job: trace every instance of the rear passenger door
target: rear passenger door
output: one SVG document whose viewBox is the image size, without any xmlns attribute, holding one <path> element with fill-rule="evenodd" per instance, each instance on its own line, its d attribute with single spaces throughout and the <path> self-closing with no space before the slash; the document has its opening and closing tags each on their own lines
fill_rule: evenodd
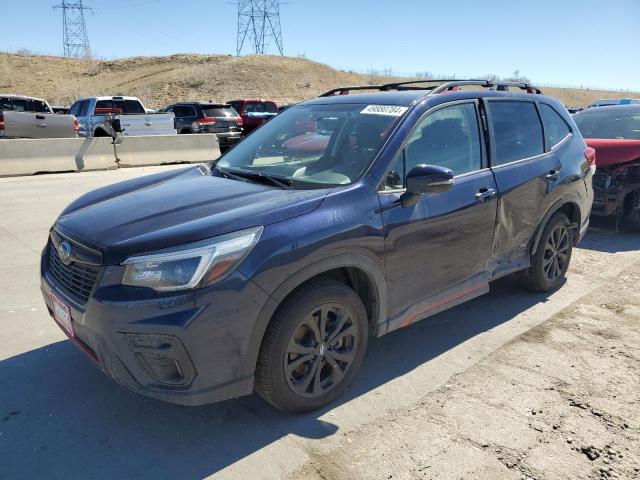
<svg viewBox="0 0 640 480">
<path fill-rule="evenodd" d="M 485 291 L 487 287 L 487 267 L 492 248 L 497 206 L 497 189 L 492 172 L 487 166 L 476 101 L 465 101 L 445 105 L 432 110 L 416 125 L 387 171 L 384 185 L 379 194 L 386 239 L 386 277 L 388 302 L 389 330 L 400 327 Z M 453 185 L 448 192 L 436 194 L 423 194 L 414 206 L 404 208 L 398 200 L 404 189 L 406 175 L 415 165 L 430 164 L 450 168 L 455 175 Z"/>
<path fill-rule="evenodd" d="M 558 184 L 562 167 L 559 157 L 550 151 L 546 151 L 542 123 L 536 103 L 532 101 L 513 99 L 485 98 L 490 127 L 491 149 L 491 165 L 499 191 L 497 224 L 494 242 L 494 257 L 498 260 L 493 269 L 497 272 L 505 272 L 522 268 L 529 260 L 529 244 L 545 214 L 557 196 L 554 191 Z"/>
</svg>

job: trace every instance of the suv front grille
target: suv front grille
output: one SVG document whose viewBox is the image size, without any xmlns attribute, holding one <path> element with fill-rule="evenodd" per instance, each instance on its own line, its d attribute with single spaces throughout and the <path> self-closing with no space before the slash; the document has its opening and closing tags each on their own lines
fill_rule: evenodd
<svg viewBox="0 0 640 480">
<path fill-rule="evenodd" d="M 72 262 L 68 264 L 63 263 L 60 258 L 56 248 L 54 247 L 53 243 L 49 242 L 49 270 L 53 277 L 65 287 L 69 291 L 77 296 L 86 302 L 90 295 L 97 280 L 99 270 L 98 266 L 76 262 Z"/>
</svg>

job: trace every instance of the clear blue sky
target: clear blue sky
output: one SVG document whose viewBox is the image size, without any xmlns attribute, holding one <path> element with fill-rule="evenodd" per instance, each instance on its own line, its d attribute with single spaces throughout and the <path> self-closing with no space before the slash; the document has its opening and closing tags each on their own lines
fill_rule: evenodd
<svg viewBox="0 0 640 480">
<path fill-rule="evenodd" d="M 360 71 L 390 69 L 395 73 L 408 74 L 423 71 L 460 77 L 494 73 L 505 77 L 515 70 L 537 82 L 631 89 L 640 92 L 640 0 L 544 0 L 524 2 L 513 1 L 355 0 L 289 0 L 280 7 L 285 55 L 301 55 L 340 68 Z M 86 5 L 95 9 L 87 15 L 87 26 L 92 50 L 97 57 L 110 58 L 142 55 L 162 55 L 184 52 L 236 54 L 236 7 L 227 0 L 85 0 Z M 46 54 L 62 54 L 62 28 L 61 11 L 50 8 L 57 0 L 0 0 L 0 50 L 14 51 L 23 48 Z"/>
</svg>

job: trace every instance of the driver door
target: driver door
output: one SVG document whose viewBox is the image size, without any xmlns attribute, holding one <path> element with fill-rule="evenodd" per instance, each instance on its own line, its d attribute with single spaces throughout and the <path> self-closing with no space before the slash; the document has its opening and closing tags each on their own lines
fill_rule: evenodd
<svg viewBox="0 0 640 480">
<path fill-rule="evenodd" d="M 419 121 L 392 163 L 379 194 L 385 231 L 386 277 L 388 300 L 388 332 L 489 291 L 487 270 L 491 252 L 497 212 L 497 186 L 492 172 L 488 167 L 480 126 L 477 101 L 446 104 L 431 111 Z M 420 164 L 430 164 L 450 168 L 454 174 L 454 184 L 447 192 L 435 194 L 423 194 L 414 206 L 404 208 L 399 199 L 404 191 L 404 179 L 411 168 Z"/>
</svg>

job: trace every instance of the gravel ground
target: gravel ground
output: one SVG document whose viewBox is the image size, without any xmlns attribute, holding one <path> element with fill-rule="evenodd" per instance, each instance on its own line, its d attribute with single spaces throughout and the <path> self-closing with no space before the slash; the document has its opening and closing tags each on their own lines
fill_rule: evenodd
<svg viewBox="0 0 640 480">
<path fill-rule="evenodd" d="M 310 461 L 290 478 L 347 479 L 632 479 L 640 478 L 640 333 L 638 329 L 640 298 L 637 287 L 640 276 L 640 262 L 627 266 L 615 279 L 595 292 L 582 298 L 543 323 L 516 338 L 471 368 L 453 378 L 444 386 L 411 406 L 390 412 L 385 416 L 346 435 L 336 450 L 320 453 L 310 451 Z M 584 267 L 589 261 L 581 255 L 576 269 Z"/>
</svg>

